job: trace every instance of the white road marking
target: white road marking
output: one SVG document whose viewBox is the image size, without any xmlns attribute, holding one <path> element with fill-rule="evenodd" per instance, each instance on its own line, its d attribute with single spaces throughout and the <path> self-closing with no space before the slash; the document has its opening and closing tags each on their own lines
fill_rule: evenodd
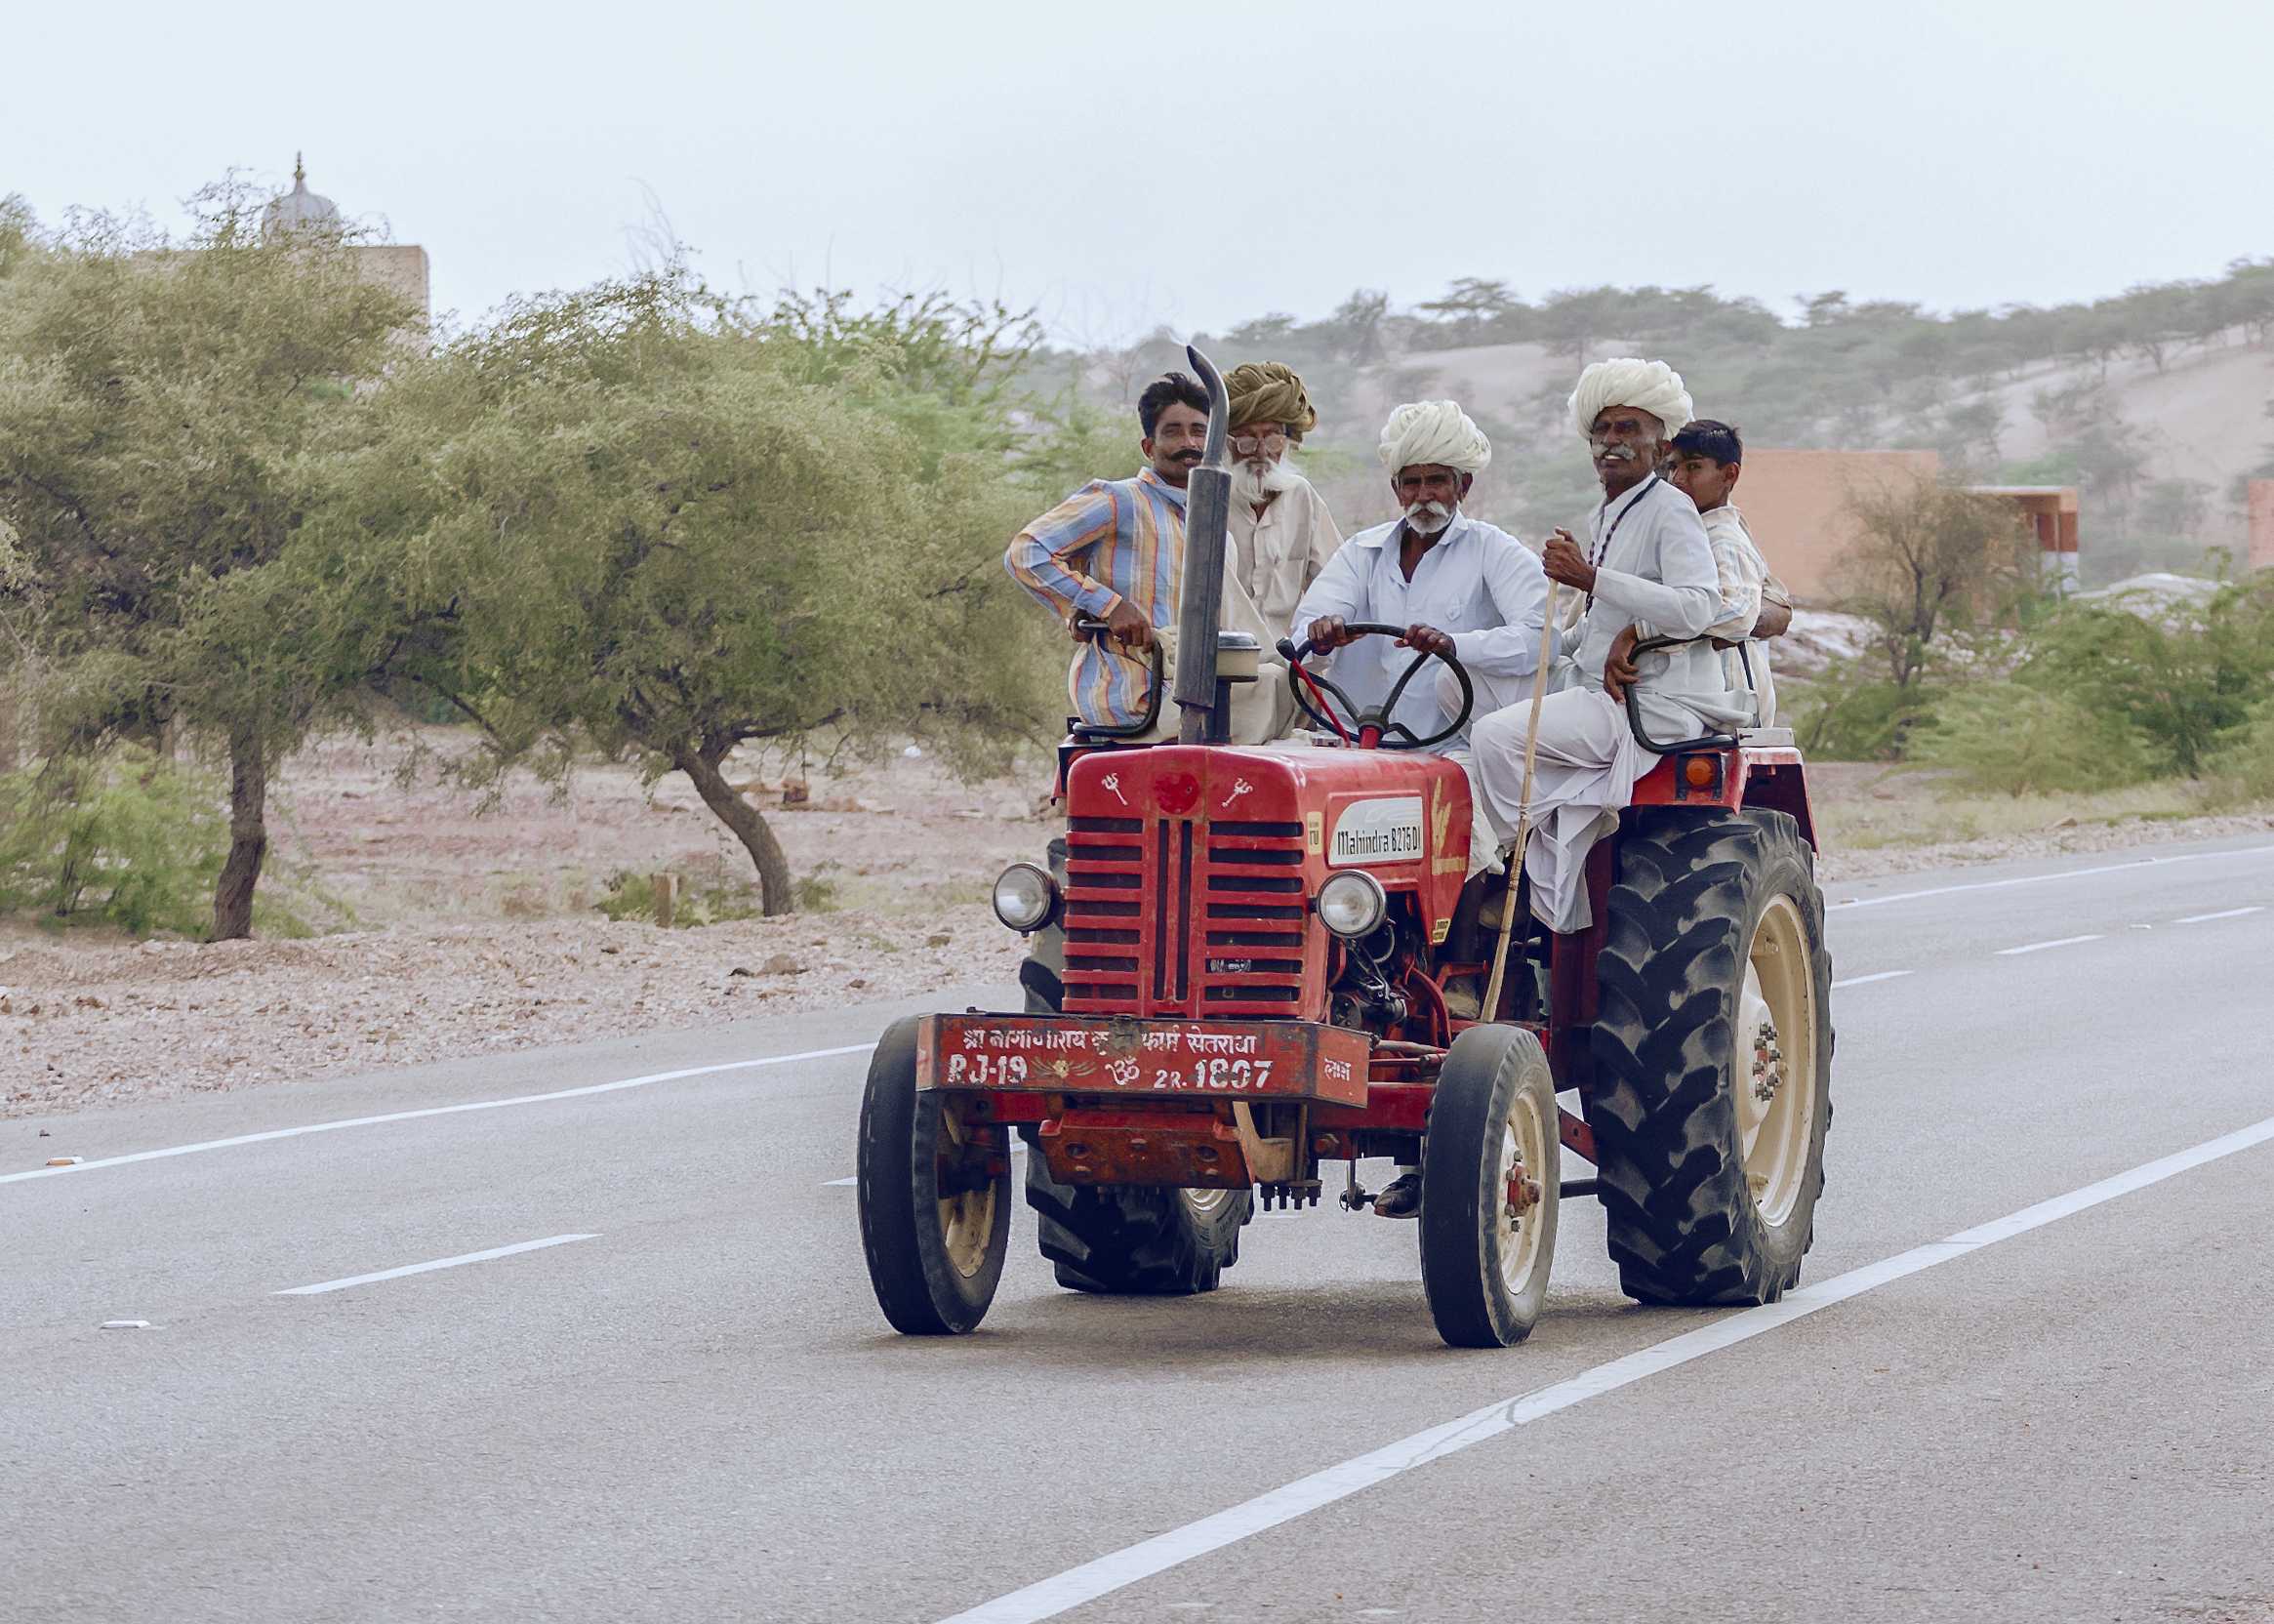
<svg viewBox="0 0 2274 1624">
<path fill-rule="evenodd" d="M 2060 947 L 2085 943 L 2104 939 L 2103 935 L 2095 933 L 2069 937 L 2017 946 L 1997 951 L 1997 955 L 2003 956 L 2024 954 Z"/>
<path fill-rule="evenodd" d="M 2173 922 L 2180 925 L 2205 922 L 2246 915 L 2265 911 L 2262 905 L 2254 905 L 2213 913 L 2184 917 Z"/>
<path fill-rule="evenodd" d="M 273 1292 L 272 1295 L 287 1296 L 312 1295 L 480 1262 L 597 1238 L 589 1234 L 566 1234 L 417 1264 Z"/>
<path fill-rule="evenodd" d="M 856 1186 L 858 1182 L 857 1174 L 825 1181 L 823 1187 L 828 1188 Z M 1013 1144 L 1008 1154 L 1014 1158 L 1025 1155 L 1027 1147 L 1024 1139 L 1017 1139 Z"/>
<path fill-rule="evenodd" d="M 1238 1506 L 1133 1545 L 952 1616 L 941 1624 L 1035 1624 L 1119 1589 L 1262 1532 L 1511 1430 L 1781 1327 L 1859 1295 L 2274 1139 L 2274 1116 L 2245 1128 L 1789 1294 L 1778 1303 L 1749 1309 L 1533 1392 L 1511 1398 L 1267 1492 Z"/>
<path fill-rule="evenodd" d="M 1847 987 L 1857 986 L 1909 976 L 1915 972 L 1908 970 L 1891 970 L 1833 981 L 1831 985 L 1834 990 Z"/>
<path fill-rule="evenodd" d="M 2057 873 L 1988 881 L 1966 882 L 1866 898 L 1851 898 L 1829 905 L 1828 911 L 1874 907 L 1956 893 L 2006 888 L 2071 879 L 2150 867 L 2193 861 L 2213 861 L 2274 854 L 2274 845 L 2213 852 L 2176 854 L 2063 871 Z"/>
<path fill-rule="evenodd" d="M 45 1167 L 0 1175 L 0 1185 L 46 1177 L 87 1173 L 97 1169 L 327 1132 L 466 1113 L 511 1108 L 638 1088 L 689 1077 L 871 1052 L 876 1046 L 872 1042 L 688 1068 L 548 1092 L 320 1122 L 88 1160 L 69 1167 Z"/>
</svg>

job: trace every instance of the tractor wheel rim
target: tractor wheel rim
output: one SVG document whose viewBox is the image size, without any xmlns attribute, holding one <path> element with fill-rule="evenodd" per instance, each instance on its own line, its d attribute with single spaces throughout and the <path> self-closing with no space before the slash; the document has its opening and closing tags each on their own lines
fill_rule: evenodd
<svg viewBox="0 0 2274 1624">
<path fill-rule="evenodd" d="M 1547 1179 L 1559 1175 L 1550 1159 L 1550 1142 L 1532 1090 L 1519 1090 L 1504 1126 L 1500 1152 L 1489 1188 L 1494 1195 L 1499 1265 L 1503 1284 L 1511 1295 L 1521 1295 L 1526 1290 L 1541 1260 L 1541 1212 L 1547 1198 L 1544 1187 Z M 1508 1180 L 1520 1165 L 1525 1177 L 1543 1185 L 1542 1198 L 1521 1217 L 1511 1212 L 1507 1195 Z"/>
<path fill-rule="evenodd" d="M 1188 1208 L 1196 1217 L 1204 1218 L 1212 1216 L 1236 1192 L 1228 1189 L 1213 1188 L 1209 1189 L 1183 1189 L 1178 1192 Z"/>
<path fill-rule="evenodd" d="M 964 1279 L 974 1278 L 983 1268 L 991 1241 L 996 1195 L 995 1182 L 991 1180 L 981 1189 L 940 1198 L 938 1203 L 942 1247 L 949 1264 Z"/>
<path fill-rule="evenodd" d="M 1738 1002 L 1732 1074 L 1745 1172 L 1752 1197 L 1765 1222 L 1779 1226 L 1790 1216 L 1805 1182 L 1817 1110 L 1815 978 L 1804 923 L 1793 900 L 1781 895 L 1771 899 L 1754 929 Z"/>
</svg>

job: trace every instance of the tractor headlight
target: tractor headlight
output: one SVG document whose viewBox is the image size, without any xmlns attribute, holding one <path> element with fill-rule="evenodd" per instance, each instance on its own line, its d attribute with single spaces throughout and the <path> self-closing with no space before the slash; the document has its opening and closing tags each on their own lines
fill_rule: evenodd
<svg viewBox="0 0 2274 1624">
<path fill-rule="evenodd" d="M 1383 887 L 1372 874 L 1355 870 L 1333 874 L 1321 886 L 1313 905 L 1322 923 L 1334 934 L 1347 940 L 1359 940 L 1372 933 L 1386 918 L 1388 900 Z"/>
<path fill-rule="evenodd" d="M 1059 912 L 1061 896 L 1054 876 L 1032 863 L 1011 864 L 995 881 L 992 896 L 994 910 L 1003 925 L 1022 934 L 1030 934 L 1049 924 Z"/>
</svg>

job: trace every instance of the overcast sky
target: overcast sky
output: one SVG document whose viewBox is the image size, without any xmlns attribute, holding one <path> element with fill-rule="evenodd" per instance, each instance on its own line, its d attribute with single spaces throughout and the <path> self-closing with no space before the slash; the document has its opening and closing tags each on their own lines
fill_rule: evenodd
<svg viewBox="0 0 2274 1624">
<path fill-rule="evenodd" d="M 799 4 L 294 5 L 18 7 L 7 26 L 7 91 L 0 98 L 0 181 L 52 222 L 66 206 L 142 207 L 173 225 L 183 197 L 234 165 L 282 182 L 305 147 L 312 186 L 430 253 L 436 308 L 473 317 L 514 292 L 579 284 L 626 268 L 650 191 L 712 279 L 741 287 L 940 288 L 1035 305 L 1067 340 L 1121 342 L 1159 322 L 1204 330 L 1277 308 L 1315 317 L 1362 285 L 1410 306 L 1463 274 L 1502 278 L 1527 297 L 1577 284 L 1707 284 L 1789 310 L 1791 295 L 1833 288 L 1951 307 L 2090 298 L 2274 252 L 2274 8 L 2261 3 L 1908 0 L 1904 4 L 1342 2 L 1202 6 L 809 0 Z"/>
</svg>

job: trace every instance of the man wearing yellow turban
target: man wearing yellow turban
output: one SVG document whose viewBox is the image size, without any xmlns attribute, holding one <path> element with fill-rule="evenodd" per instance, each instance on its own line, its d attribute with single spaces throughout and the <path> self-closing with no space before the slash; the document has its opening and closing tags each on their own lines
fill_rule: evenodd
<svg viewBox="0 0 2274 1624">
<path fill-rule="evenodd" d="M 1299 376 L 1282 363 L 1267 362 L 1239 365 L 1227 378 L 1234 488 L 1230 517 L 1228 566 L 1234 579 L 1249 593 L 1267 626 L 1284 629 L 1303 594 L 1343 543 L 1323 498 L 1294 467 L 1288 455 L 1319 421 Z"/>
</svg>

